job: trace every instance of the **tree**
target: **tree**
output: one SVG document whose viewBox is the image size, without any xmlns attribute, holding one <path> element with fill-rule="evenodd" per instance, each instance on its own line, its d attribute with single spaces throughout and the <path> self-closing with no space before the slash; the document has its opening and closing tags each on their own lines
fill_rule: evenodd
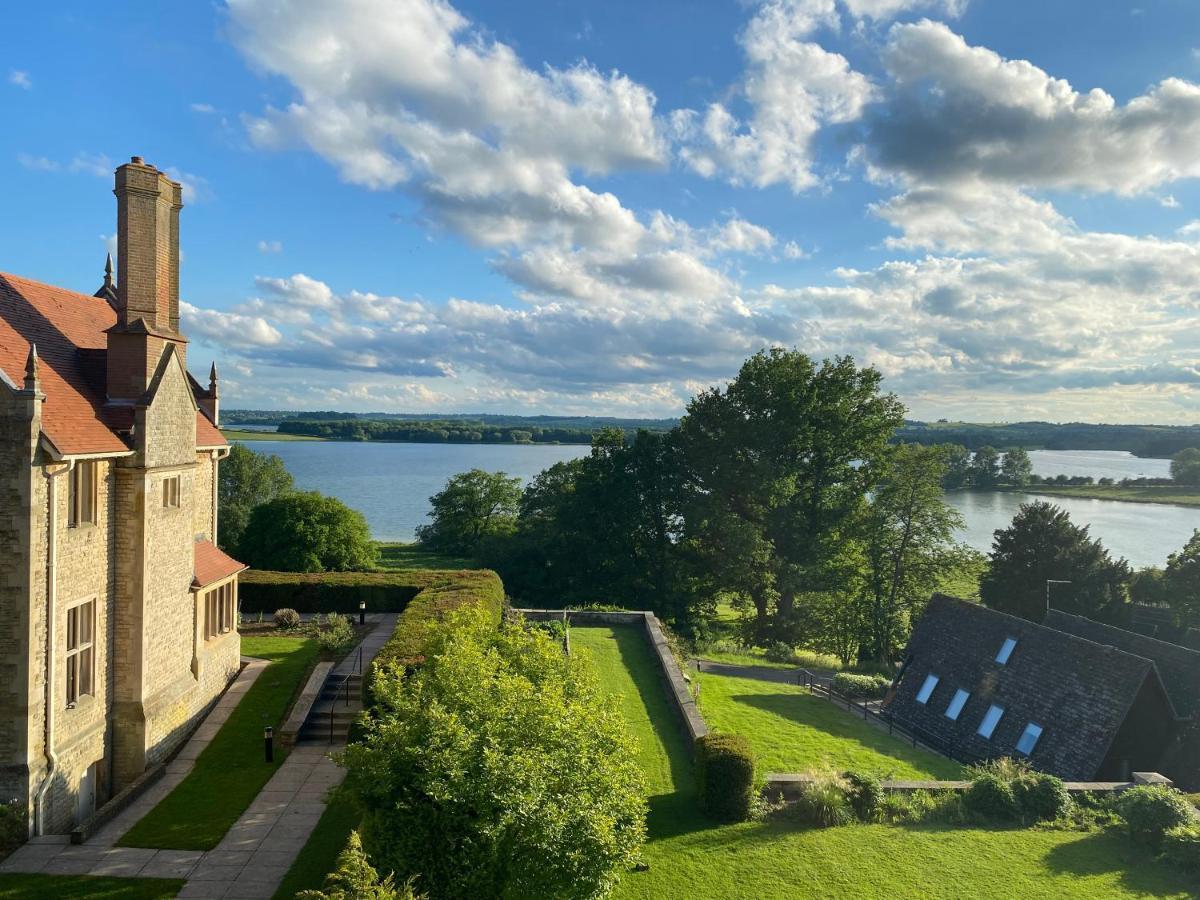
<svg viewBox="0 0 1200 900">
<path fill-rule="evenodd" d="M 1024 486 L 1030 482 L 1032 475 L 1032 463 L 1026 451 L 1021 448 L 1011 448 L 1004 453 L 1000 474 L 1004 483 L 1014 486 Z"/>
<path fill-rule="evenodd" d="M 975 450 L 970 469 L 970 480 L 973 487 L 981 489 L 988 489 L 993 488 L 998 484 L 1000 476 L 1000 455 L 996 449 L 990 446 L 984 445 Z"/>
<path fill-rule="evenodd" d="M 1066 612 L 1116 624 L 1124 624 L 1128 611 L 1127 591 L 1132 572 L 1124 559 L 1114 561 L 1100 542 L 1089 537 L 1088 528 L 1075 526 L 1065 511 L 1051 504 L 1038 501 L 1022 505 L 1009 528 L 995 531 L 990 567 L 980 584 L 981 599 L 987 606 L 1034 621 L 1040 621 L 1046 612 L 1047 580 L 1067 581 L 1071 584 L 1052 584 L 1051 605 Z"/>
<path fill-rule="evenodd" d="M 381 879 L 362 848 L 361 839 L 357 831 L 351 831 L 347 845 L 338 856 L 335 870 L 327 875 L 322 891 L 303 891 L 296 895 L 303 900 L 418 900 L 414 894 L 410 882 L 398 888 L 391 873 Z"/>
<path fill-rule="evenodd" d="M 1170 605 L 1171 597 L 1171 589 L 1167 581 L 1165 571 L 1158 567 L 1147 567 L 1134 572 L 1131 578 L 1129 591 L 1131 603 L 1158 606 Z"/>
<path fill-rule="evenodd" d="M 219 464 L 218 495 L 218 545 L 230 553 L 236 552 L 254 508 L 295 490 L 293 478 L 278 455 L 255 452 L 240 443 L 233 443 L 229 455 Z"/>
<path fill-rule="evenodd" d="M 890 449 L 887 471 L 865 509 L 862 526 L 863 588 L 860 598 L 865 633 L 862 643 L 862 654 L 883 664 L 891 664 L 895 650 L 905 642 L 913 612 L 922 607 L 947 571 L 958 563 L 962 555 L 954 536 L 964 521 L 959 513 L 944 502 L 941 486 L 946 466 L 944 448 L 905 444 Z"/>
<path fill-rule="evenodd" d="M 363 813 L 362 840 L 376 866 L 402 873 L 418 873 L 417 888 L 436 898 L 481 897 L 591 898 L 609 894 L 622 872 L 638 861 L 645 834 L 646 792 L 636 746 L 618 709 L 601 689 L 588 654 L 567 654 L 545 632 L 515 624 L 495 631 L 476 609 L 457 614 L 433 635 L 425 664 L 413 674 L 385 668 L 376 675 L 377 711 L 365 722 L 363 742 L 351 744 L 345 753 L 346 787 Z"/>
<path fill-rule="evenodd" d="M 876 477 L 888 440 L 903 421 L 903 407 L 893 395 L 880 393 L 880 374 L 872 368 L 858 369 L 849 357 L 816 364 L 803 353 L 774 348 L 749 358 L 726 389 L 711 388 L 693 398 L 680 425 L 680 446 L 687 468 L 685 539 L 705 570 L 713 575 L 715 588 L 745 593 L 755 606 L 757 638 L 794 639 L 795 601 L 800 594 L 831 588 L 834 558 Z"/>
<path fill-rule="evenodd" d="M 511 533 L 515 527 L 517 512 L 521 496 L 520 478 L 506 476 L 505 472 L 488 472 L 477 468 L 451 477 L 442 490 L 430 498 L 432 523 L 417 530 L 419 542 L 439 551 L 468 554 L 477 553 L 486 539 Z"/>
<path fill-rule="evenodd" d="M 374 565 L 378 551 L 363 515 L 337 500 L 314 491 L 291 493 L 257 506 L 252 513 L 238 550 L 239 556 L 251 566 L 262 569 L 303 572 L 344 571 L 366 569 Z"/>
<path fill-rule="evenodd" d="M 1200 485 L 1200 448 L 1190 448 L 1181 451 L 1172 458 L 1170 466 L 1170 473 L 1173 480 L 1183 485 L 1196 486 Z"/>
<path fill-rule="evenodd" d="M 945 473 L 943 477 L 943 487 L 949 491 L 970 486 L 971 472 L 971 453 L 966 447 L 956 444 L 945 444 L 944 448 L 945 462 Z"/>
<path fill-rule="evenodd" d="M 1200 530 L 1196 530 L 1181 550 L 1169 556 L 1163 575 L 1168 601 L 1177 618 L 1181 624 L 1191 624 L 1200 612 Z"/>
</svg>

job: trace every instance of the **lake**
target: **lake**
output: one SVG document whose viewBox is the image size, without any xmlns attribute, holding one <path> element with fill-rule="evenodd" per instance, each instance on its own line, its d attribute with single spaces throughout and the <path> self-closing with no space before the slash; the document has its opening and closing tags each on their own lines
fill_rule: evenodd
<svg viewBox="0 0 1200 900">
<path fill-rule="evenodd" d="M 333 495 L 364 514 L 375 536 L 382 541 L 413 541 L 416 527 L 427 522 L 428 498 L 442 488 L 451 475 L 474 468 L 505 472 L 526 482 L 554 463 L 588 454 L 587 445 L 428 444 L 402 443 L 252 441 L 249 447 L 281 456 L 300 487 Z M 1135 567 L 1164 564 L 1168 554 L 1181 548 L 1200 524 L 1200 508 L 1055 497 L 1045 498 L 1067 510 L 1075 523 L 1087 526 L 1115 556 L 1123 556 Z M 1100 477 L 1167 477 L 1168 460 L 1141 459 L 1119 451 L 1029 451 L 1035 473 L 1046 477 L 1061 474 Z M 1021 503 L 1036 497 L 1028 494 L 972 491 L 948 494 L 948 502 L 963 514 L 966 524 L 960 537 L 969 545 L 984 552 L 990 551 L 993 531 L 1007 526 Z"/>
</svg>

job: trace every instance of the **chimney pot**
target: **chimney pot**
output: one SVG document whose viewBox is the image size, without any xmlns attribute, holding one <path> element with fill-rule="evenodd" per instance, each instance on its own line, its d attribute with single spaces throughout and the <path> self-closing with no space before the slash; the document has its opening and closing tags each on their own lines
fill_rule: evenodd
<svg viewBox="0 0 1200 900">
<path fill-rule="evenodd" d="M 130 161 L 134 164 L 143 165 L 144 163 L 144 158 L 140 156 L 132 156 Z"/>
</svg>

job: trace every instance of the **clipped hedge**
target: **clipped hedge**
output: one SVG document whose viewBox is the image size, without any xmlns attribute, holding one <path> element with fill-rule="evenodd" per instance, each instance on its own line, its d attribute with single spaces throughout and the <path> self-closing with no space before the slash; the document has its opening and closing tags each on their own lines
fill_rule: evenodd
<svg viewBox="0 0 1200 900">
<path fill-rule="evenodd" d="M 351 615 L 358 614 L 360 600 L 366 600 L 368 612 L 396 612 L 404 609 L 429 582 L 431 575 L 444 574 L 420 570 L 401 570 L 370 572 L 293 573 L 250 569 L 242 573 L 239 579 L 240 608 L 243 614 L 271 613 L 280 608 L 290 608 L 302 613 L 321 613 L 338 612 Z"/>
<path fill-rule="evenodd" d="M 699 738 L 695 743 L 696 769 L 700 801 L 705 812 L 715 819 L 728 822 L 743 821 L 749 818 L 754 795 L 755 781 L 755 760 L 749 742 L 741 735 L 710 733 Z"/>
<path fill-rule="evenodd" d="M 884 696 L 891 683 L 891 679 L 883 675 L 862 674 L 846 672 L 840 672 L 834 675 L 832 683 L 833 690 L 843 696 L 853 699 L 878 699 Z"/>
<path fill-rule="evenodd" d="M 501 579 L 491 570 L 470 570 L 443 572 L 426 570 L 422 574 L 428 576 L 427 582 L 412 599 L 400 615 L 392 635 L 375 656 L 363 681 L 364 706 L 374 706 L 373 688 L 375 671 L 382 665 L 415 666 L 423 662 L 431 628 L 452 612 L 472 605 L 484 609 L 497 627 L 501 621 L 505 596 Z"/>
</svg>

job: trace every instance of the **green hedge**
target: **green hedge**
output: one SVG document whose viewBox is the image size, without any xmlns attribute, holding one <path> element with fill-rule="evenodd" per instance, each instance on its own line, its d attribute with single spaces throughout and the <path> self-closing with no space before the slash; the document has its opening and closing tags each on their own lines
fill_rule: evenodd
<svg viewBox="0 0 1200 900">
<path fill-rule="evenodd" d="M 242 573 L 239 579 L 240 610 L 244 614 L 264 613 L 269 615 L 281 608 L 290 608 L 302 613 L 333 612 L 357 615 L 360 600 L 365 600 L 369 612 L 397 612 L 403 610 L 430 581 L 429 575 L 439 574 L 421 570 L 401 570 L 374 572 L 348 572 L 302 573 L 265 571 L 252 569 Z"/>
<path fill-rule="evenodd" d="M 862 674 L 846 672 L 839 672 L 833 677 L 832 686 L 834 691 L 852 699 L 875 699 L 882 698 L 886 693 L 891 683 L 891 679 L 882 675 Z"/>
<path fill-rule="evenodd" d="M 721 821 L 743 821 L 749 818 L 754 795 L 755 761 L 749 742 L 741 735 L 710 733 L 695 741 L 696 771 L 701 805 L 707 814 Z"/>
<path fill-rule="evenodd" d="M 501 579 L 491 570 L 465 570 L 454 572 L 425 571 L 429 581 L 415 596 L 401 614 L 391 637 L 376 655 L 363 681 L 364 704 L 369 707 L 374 704 L 373 691 L 374 674 L 380 665 L 416 666 L 422 663 L 431 628 L 453 611 L 473 605 L 484 609 L 498 628 L 501 620 L 505 595 Z"/>
</svg>

